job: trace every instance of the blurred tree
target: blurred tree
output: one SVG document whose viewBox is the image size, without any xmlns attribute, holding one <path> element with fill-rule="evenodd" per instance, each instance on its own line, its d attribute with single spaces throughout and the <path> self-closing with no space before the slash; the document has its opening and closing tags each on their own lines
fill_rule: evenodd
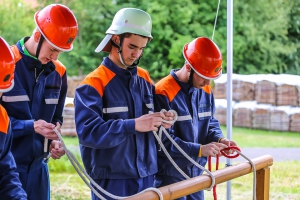
<svg viewBox="0 0 300 200">
<path fill-rule="evenodd" d="M 108 56 L 104 53 L 95 53 L 94 50 L 105 36 L 105 32 L 110 25 L 115 13 L 119 8 L 110 0 L 93 1 L 87 0 L 57 0 L 54 2 L 50 0 L 38 0 L 40 9 L 51 3 L 60 3 L 65 5 L 69 7 L 74 13 L 77 19 L 79 27 L 79 32 L 77 37 L 74 42 L 74 49 L 70 52 L 61 54 L 59 58 L 61 62 L 62 62 L 67 66 L 69 75 L 81 75 L 86 74 L 92 71 L 100 65 L 102 61 L 103 56 Z"/>
<path fill-rule="evenodd" d="M 296 0 L 292 1 L 291 2 L 291 11 L 289 15 L 289 20 L 288 35 L 289 41 L 291 41 L 296 47 L 293 52 L 293 53 L 285 55 L 282 58 L 283 62 L 285 62 L 288 68 L 286 72 L 291 74 L 295 74 L 300 75 L 300 65 L 299 61 L 300 57 L 300 11 L 300 1 Z"/>
<path fill-rule="evenodd" d="M 247 1 L 236 1 L 234 7 L 234 72 L 242 74 L 269 73 L 284 73 L 287 69 L 287 65 L 281 58 L 281 56 L 286 56 L 292 54 L 295 50 L 296 46 L 287 36 L 289 24 L 289 14 L 292 7 L 291 0 L 288 1 L 284 0 L 269 1 L 257 0 Z"/>
<path fill-rule="evenodd" d="M 0 0 L 0 35 L 11 45 L 17 43 L 17 41 L 21 39 L 22 37 L 31 35 L 33 30 L 35 26 L 33 18 L 35 11 L 31 3 L 25 3 L 25 0 Z"/>
<path fill-rule="evenodd" d="M 201 3 L 197 0 L 119 0 L 104 0 L 100 1 L 80 0 L 37 0 L 38 6 L 33 8 L 22 0 L 0 0 L 1 4 L 0 11 L 0 34 L 12 44 L 24 36 L 29 36 L 34 28 L 33 16 L 36 11 L 51 3 L 61 3 L 66 5 L 75 12 L 79 25 L 79 33 L 74 43 L 73 51 L 61 54 L 59 59 L 67 66 L 69 75 L 79 75 L 88 73 L 100 65 L 103 57 L 109 55 L 105 53 L 94 53 L 95 48 L 105 36 L 105 32 L 109 27 L 116 12 L 122 7 L 135 7 L 146 11 L 151 15 L 153 22 L 153 29 L 152 34 L 154 39 L 148 44 L 139 66 L 146 68 L 150 73 L 152 78 L 156 81 L 169 73 L 171 68 L 180 68 L 183 64 L 182 47 L 196 37 L 203 36 L 211 38 L 217 10 L 218 0 L 205 1 Z M 234 48 L 233 69 L 235 73 L 245 74 L 258 73 L 299 73 L 299 65 L 298 60 L 300 51 L 299 44 L 300 8 L 299 1 L 291 0 L 281 0 L 273 1 L 255 0 L 249 1 L 243 0 L 234 2 Z M 226 1 L 221 1 L 214 38 L 214 42 L 219 46 L 223 54 L 223 71 L 226 72 L 226 38 L 227 30 L 226 26 L 227 20 Z"/>
</svg>

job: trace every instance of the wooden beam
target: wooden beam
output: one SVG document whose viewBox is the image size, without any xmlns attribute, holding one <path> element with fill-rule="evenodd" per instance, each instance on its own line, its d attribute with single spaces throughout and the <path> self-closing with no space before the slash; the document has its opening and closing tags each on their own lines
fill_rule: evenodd
<svg viewBox="0 0 300 200">
<path fill-rule="evenodd" d="M 169 200 L 179 198 L 198 191 L 209 188 L 212 182 L 209 175 L 205 174 L 200 176 L 189 179 L 159 188 L 158 188 L 161 192 L 163 194 L 164 200 Z M 241 163 L 225 168 L 212 172 L 212 173 L 215 178 L 217 184 L 222 183 L 235 178 L 251 173 L 252 169 L 251 165 L 248 161 Z M 266 155 L 259 157 L 252 160 L 255 166 L 257 171 L 262 169 L 266 169 L 273 164 L 273 159 L 271 155 Z M 151 191 L 147 191 L 131 198 L 125 198 L 128 200 L 159 200 L 158 196 L 155 192 Z M 269 178 L 269 174 L 267 177 L 267 171 L 264 171 L 265 175 L 260 174 L 258 178 Z M 267 182 L 269 181 L 264 181 L 264 189 L 269 189 Z M 267 196 L 268 191 L 264 191 L 262 194 L 263 196 Z M 260 195 L 262 191 L 258 191 Z"/>
<path fill-rule="evenodd" d="M 256 172 L 256 194 L 257 200 L 269 200 L 269 196 L 270 178 L 270 168 L 268 167 L 261 169 Z"/>
</svg>

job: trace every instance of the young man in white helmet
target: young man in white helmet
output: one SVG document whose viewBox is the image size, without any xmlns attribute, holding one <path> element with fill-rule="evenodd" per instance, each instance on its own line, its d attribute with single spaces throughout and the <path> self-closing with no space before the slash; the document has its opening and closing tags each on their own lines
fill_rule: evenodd
<svg viewBox="0 0 300 200">
<path fill-rule="evenodd" d="M 176 142 L 191 158 L 204 167 L 205 167 L 208 156 L 213 156 L 220 155 L 220 151 L 231 145 L 236 146 L 235 141 L 230 141 L 223 136 L 218 120 L 214 118 L 215 107 L 213 94 L 210 87 L 210 81 L 219 78 L 222 73 L 222 55 L 217 45 L 212 41 L 205 37 L 199 37 L 184 46 L 183 51 L 185 62 L 182 68 L 178 69 L 172 70 L 170 74 L 161 80 L 156 85 L 156 105 L 155 109 L 160 110 L 160 109 L 175 110 L 178 115 L 178 119 L 168 131 L 171 136 Z M 161 187 L 181 181 L 185 179 L 172 164 L 165 155 L 163 151 L 159 151 L 158 156 L 158 163 L 159 171 L 156 177 L 155 184 L 156 187 Z M 193 177 L 201 175 L 204 171 L 185 158 L 173 144 L 164 136 L 162 139 L 166 148 L 176 163 L 189 177 Z M 203 190 L 178 199 L 181 200 L 204 200 L 204 195 Z M 224 153 L 231 153 L 229 150 Z"/>
<path fill-rule="evenodd" d="M 137 66 L 139 61 L 142 56 L 143 50 L 152 38 L 151 34 L 152 24 L 151 18 L 148 13 L 138 9 L 132 8 L 124 8 L 117 12 L 110 27 L 107 31 L 106 36 L 95 50 L 97 52 L 104 51 L 109 53 L 109 57 L 105 57 L 101 65 L 86 77 L 76 90 L 74 104 L 75 102 L 75 115 L 76 127 L 79 140 L 82 159 L 87 172 L 102 188 L 111 193 L 118 196 L 127 196 L 135 194 L 145 189 L 153 186 L 154 180 L 154 175 L 157 171 L 157 154 L 155 140 L 152 131 L 157 131 L 159 126 L 163 124 L 167 129 L 170 125 L 163 123 L 162 120 L 173 120 L 174 114 L 165 112 L 163 113 L 158 112 L 154 114 L 153 97 L 154 87 L 147 71 Z M 92 192 L 92 199 L 98 199 L 96 195 Z M 110 198 L 100 192 L 105 198 L 110 199 Z"/>
<path fill-rule="evenodd" d="M 36 12 L 34 16 L 36 27 L 31 36 L 23 38 L 11 47 L 16 61 L 15 80 L 15 85 L 13 89 L 2 96 L 2 104 L 5 108 L 11 120 L 13 136 L 12 150 L 17 166 L 17 171 L 20 175 L 22 186 L 27 194 L 29 200 L 45 200 L 50 199 L 50 183 L 47 163 L 47 159 L 50 152 L 53 159 L 59 159 L 65 152 L 54 130 L 55 126 L 59 131 L 63 121 L 62 113 L 67 92 L 67 77 L 66 68 L 58 59 L 59 53 L 64 52 L 71 51 L 73 47 L 73 41 L 77 35 L 78 29 L 77 21 L 72 11 L 66 6 L 59 4 L 51 4 L 41 10 Z"/>
</svg>

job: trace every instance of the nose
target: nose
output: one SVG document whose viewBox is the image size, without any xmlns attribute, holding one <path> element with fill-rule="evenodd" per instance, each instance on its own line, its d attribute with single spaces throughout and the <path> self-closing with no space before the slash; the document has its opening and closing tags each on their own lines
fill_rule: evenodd
<svg viewBox="0 0 300 200">
<path fill-rule="evenodd" d="M 204 82 L 205 85 L 210 85 L 210 80 L 205 79 Z"/>
<path fill-rule="evenodd" d="M 136 50 L 133 50 L 132 55 L 132 57 L 137 58 L 140 56 L 142 51 L 138 49 L 134 49 Z"/>
<path fill-rule="evenodd" d="M 53 60 L 57 60 L 60 52 L 53 52 L 51 55 L 51 59 Z"/>
</svg>

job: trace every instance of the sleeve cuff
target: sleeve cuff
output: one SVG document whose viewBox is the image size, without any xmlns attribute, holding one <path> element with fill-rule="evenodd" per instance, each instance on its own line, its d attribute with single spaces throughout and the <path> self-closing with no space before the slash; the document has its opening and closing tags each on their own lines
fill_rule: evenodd
<svg viewBox="0 0 300 200">
<path fill-rule="evenodd" d="M 133 119 L 127 119 L 129 120 L 125 120 L 126 133 L 124 134 L 129 135 L 134 135 L 132 134 L 136 132 L 135 129 L 135 120 Z"/>
<path fill-rule="evenodd" d="M 34 129 L 34 120 L 25 120 L 24 125 L 25 130 L 25 134 L 33 134 L 35 132 Z"/>
<path fill-rule="evenodd" d="M 202 157 L 202 146 L 201 144 L 199 152 L 198 157 Z"/>
<path fill-rule="evenodd" d="M 219 144 L 221 140 L 225 138 L 220 138 L 218 141 Z"/>
</svg>

